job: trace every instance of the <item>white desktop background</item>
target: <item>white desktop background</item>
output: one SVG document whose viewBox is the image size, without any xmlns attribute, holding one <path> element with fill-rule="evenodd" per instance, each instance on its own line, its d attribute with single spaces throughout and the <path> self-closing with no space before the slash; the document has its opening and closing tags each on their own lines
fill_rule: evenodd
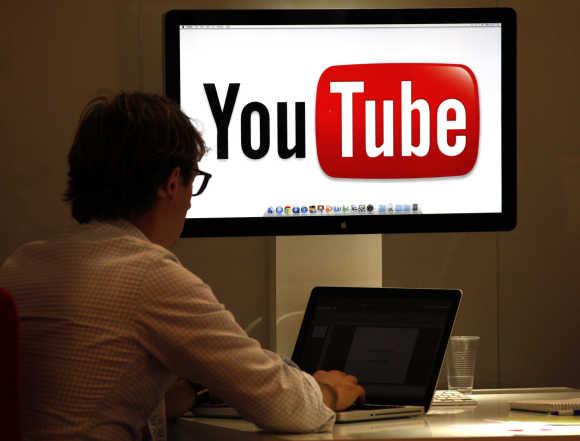
<svg viewBox="0 0 580 441">
<path fill-rule="evenodd" d="M 368 203 L 419 204 L 422 214 L 501 212 L 501 30 L 500 26 L 462 25 L 421 27 L 397 26 L 303 27 L 298 29 L 265 27 L 193 28 L 180 30 L 181 84 L 181 106 L 200 130 L 210 150 L 198 167 L 213 174 L 205 193 L 193 199 L 187 218 L 239 217 L 262 217 L 268 206 L 334 205 Z M 449 63 L 464 64 L 471 68 L 478 82 L 480 109 L 480 136 L 477 162 L 471 172 L 461 177 L 441 178 L 372 180 L 368 179 L 339 179 L 328 177 L 318 165 L 314 120 L 316 89 L 320 74 L 331 65 L 396 62 Z M 243 154 L 240 144 L 240 117 L 243 107 L 252 100 L 266 104 L 270 114 L 270 149 L 266 156 L 258 160 L 249 159 Z M 276 102 L 288 102 L 288 147 L 294 147 L 294 102 L 306 102 L 306 158 L 280 160 L 277 151 Z M 229 127 L 229 160 L 217 160 L 216 138 L 217 132 L 204 89 L 203 83 L 215 84 L 222 108 L 229 83 L 241 83 Z M 257 116 L 252 121 L 253 146 L 258 146 Z"/>
</svg>

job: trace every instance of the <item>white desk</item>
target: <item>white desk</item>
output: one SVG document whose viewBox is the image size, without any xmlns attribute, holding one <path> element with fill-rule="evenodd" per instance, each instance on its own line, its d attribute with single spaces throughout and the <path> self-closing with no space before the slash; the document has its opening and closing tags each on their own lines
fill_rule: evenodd
<svg viewBox="0 0 580 441">
<path fill-rule="evenodd" d="M 274 434 L 261 431 L 253 424 L 243 420 L 203 418 L 182 418 L 171 428 L 169 441 L 190 441 L 197 440 L 208 441 L 232 439 L 247 441 L 314 440 L 353 439 L 361 440 L 396 439 L 457 438 L 468 438 L 472 441 L 478 438 L 491 437 L 502 439 L 515 436 L 528 436 L 527 440 L 550 436 L 550 440 L 580 438 L 580 417 L 558 417 L 526 412 L 510 411 L 509 402 L 524 399 L 562 399 L 580 397 L 580 390 L 567 388 L 540 388 L 536 389 L 511 389 L 477 390 L 473 396 L 478 402 L 477 406 L 463 407 L 432 407 L 427 416 L 359 423 L 336 424 L 333 433 L 325 433 L 298 435 Z"/>
</svg>

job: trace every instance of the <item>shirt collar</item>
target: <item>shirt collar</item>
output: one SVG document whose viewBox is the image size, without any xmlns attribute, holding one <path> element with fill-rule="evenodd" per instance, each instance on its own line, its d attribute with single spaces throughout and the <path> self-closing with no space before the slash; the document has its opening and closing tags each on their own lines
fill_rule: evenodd
<svg viewBox="0 0 580 441">
<path fill-rule="evenodd" d="M 105 225 L 109 225 L 114 227 L 120 229 L 129 235 L 145 240 L 150 242 L 150 240 L 139 228 L 129 221 L 124 219 L 120 219 L 116 220 L 100 222 Z"/>
</svg>

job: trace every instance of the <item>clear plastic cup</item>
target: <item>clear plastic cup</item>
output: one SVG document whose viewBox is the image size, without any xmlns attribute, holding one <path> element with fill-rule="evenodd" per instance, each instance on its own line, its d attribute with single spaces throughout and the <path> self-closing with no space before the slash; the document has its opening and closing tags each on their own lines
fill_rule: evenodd
<svg viewBox="0 0 580 441">
<path fill-rule="evenodd" d="M 465 394 L 471 394 L 473 389 L 477 350 L 479 343 L 480 337 L 476 336 L 451 336 L 448 348 L 447 373 L 448 389 L 453 390 L 457 390 Z"/>
</svg>

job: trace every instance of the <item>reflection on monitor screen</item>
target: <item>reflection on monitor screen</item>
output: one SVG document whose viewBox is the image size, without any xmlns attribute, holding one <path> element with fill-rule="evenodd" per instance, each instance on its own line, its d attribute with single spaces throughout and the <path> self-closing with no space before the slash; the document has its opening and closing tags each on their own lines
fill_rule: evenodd
<svg viewBox="0 0 580 441">
<path fill-rule="evenodd" d="M 515 19 L 510 9 L 469 10 L 221 11 L 170 11 L 166 17 L 166 93 L 178 102 L 202 134 L 209 149 L 198 168 L 214 175 L 205 192 L 192 200 L 183 235 L 243 235 L 492 230 L 513 228 L 515 224 Z"/>
</svg>

